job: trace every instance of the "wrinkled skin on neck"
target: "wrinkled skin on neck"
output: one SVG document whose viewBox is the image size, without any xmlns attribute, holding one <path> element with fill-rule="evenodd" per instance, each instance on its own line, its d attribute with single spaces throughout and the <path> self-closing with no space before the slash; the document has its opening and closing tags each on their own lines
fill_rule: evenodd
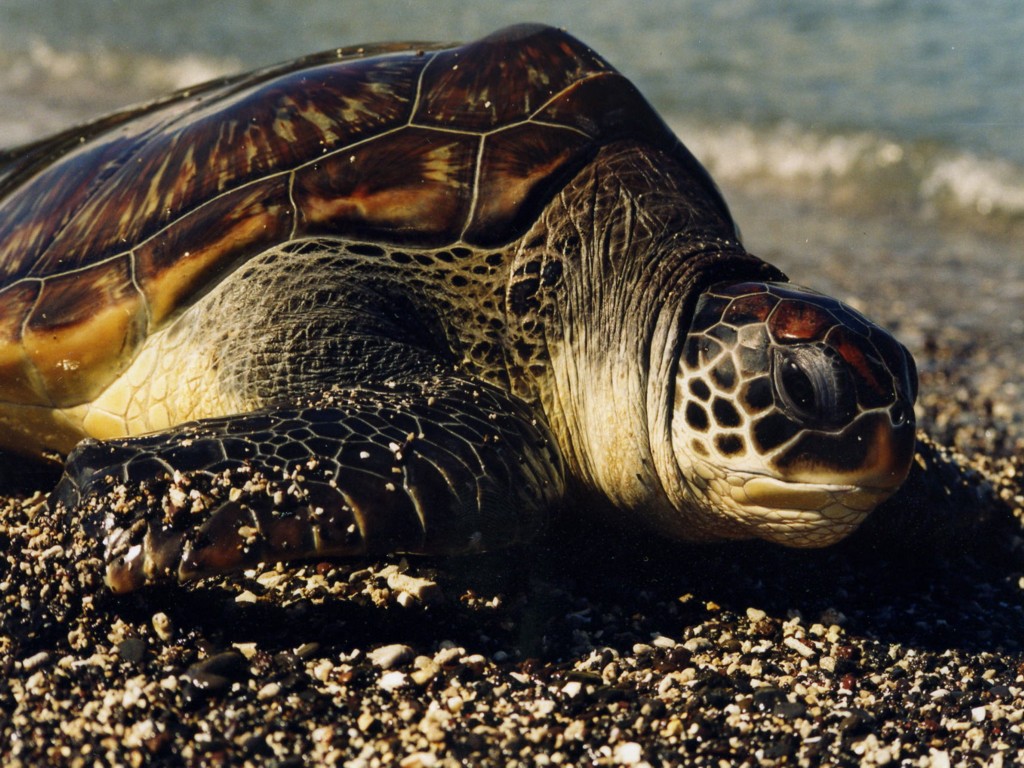
<svg viewBox="0 0 1024 768">
<path fill-rule="evenodd" d="M 508 371 L 513 391 L 530 400 L 539 401 L 584 497 L 607 500 L 620 513 L 644 515 L 645 524 L 682 538 L 706 538 L 702 531 L 715 527 L 715 515 L 697 504 L 677 465 L 671 446 L 672 386 L 680 347 L 698 294 L 714 282 L 738 280 L 783 280 L 781 272 L 742 250 L 727 210 L 717 195 L 707 195 L 706 179 L 689 176 L 672 158 L 626 144 L 609 145 L 557 195 L 519 244 L 505 301 L 509 322 Z"/>
</svg>

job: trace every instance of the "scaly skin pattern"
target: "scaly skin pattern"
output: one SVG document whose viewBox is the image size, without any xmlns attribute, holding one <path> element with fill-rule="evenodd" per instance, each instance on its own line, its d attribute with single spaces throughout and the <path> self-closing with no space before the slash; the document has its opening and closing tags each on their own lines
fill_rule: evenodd
<svg viewBox="0 0 1024 768">
<path fill-rule="evenodd" d="M 575 506 L 686 540 L 762 537 L 796 547 L 826 544 L 846 534 L 905 478 L 912 457 L 914 377 L 910 356 L 889 336 L 838 302 L 784 283 L 785 275 L 743 250 L 727 208 L 708 176 L 624 78 L 572 37 L 543 27 L 516 27 L 460 48 L 374 49 L 348 61 L 329 54 L 214 84 L 85 127 L 0 157 L 0 300 L 0 422 L 7 447 L 30 453 L 71 452 L 50 508 L 68 530 L 84 528 L 103 560 L 107 585 L 120 592 L 161 580 L 184 580 L 263 562 L 387 552 L 462 553 L 502 547 L 535 534 L 558 507 Z M 727 382 L 724 357 L 741 369 Z"/>
</svg>

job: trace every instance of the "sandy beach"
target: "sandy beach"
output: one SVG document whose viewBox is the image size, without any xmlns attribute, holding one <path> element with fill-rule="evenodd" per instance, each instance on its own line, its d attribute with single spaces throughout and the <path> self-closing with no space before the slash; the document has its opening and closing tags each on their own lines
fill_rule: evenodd
<svg viewBox="0 0 1024 768">
<path fill-rule="evenodd" d="M 114 596 L 100 583 L 98 562 L 74 557 L 70 531 L 43 511 L 53 481 L 0 456 L 0 498 L 0 766 L 43 766 L 550 766 L 1008 766 L 1024 764 L 1024 169 L 1020 137 L 1020 10 L 1005 1 L 971 9 L 962 4 L 678 2 L 503 3 L 485 11 L 465 3 L 348 3 L 308 0 L 292 5 L 232 0 L 227 6 L 146 0 L 133 4 L 11 0 L 0 9 L 0 147 L 33 140 L 106 111 L 217 75 L 316 50 L 380 39 L 468 39 L 527 17 L 569 27 L 632 76 L 722 186 L 750 250 L 784 269 L 793 280 L 844 300 L 891 330 L 914 353 L 920 375 L 918 461 L 906 486 L 846 542 L 822 551 L 795 551 L 753 542 L 690 547 L 594 524 L 580 508 L 568 512 L 542 539 L 515 551 L 468 559 L 308 563 Z"/>
<path fill-rule="evenodd" d="M 926 445 L 908 487 L 882 507 L 851 540 L 825 551 L 796 551 L 756 544 L 682 546 L 593 527 L 569 517 L 532 547 L 503 555 L 461 560 L 314 563 L 114 597 L 98 585 L 94 563 L 67 562 L 61 535 L 37 511 L 42 495 L 11 497 L 0 514 L 0 761 L 7 766 L 60 765 L 671 765 L 1012 765 L 1024 760 L 1024 588 L 1020 524 L 1024 447 L 1021 359 L 1004 326 L 950 320 L 946 293 L 904 283 L 899 271 L 865 295 L 866 309 L 897 328 L 917 356 L 922 390 L 918 409 L 922 428 L 963 454 L 958 461 Z M 866 251 L 853 262 L 823 237 L 815 246 L 834 249 L 813 274 L 840 294 L 891 253 Z M 747 233 L 769 257 L 785 246 L 754 200 L 733 193 L 734 208 L 751 221 Z"/>
</svg>

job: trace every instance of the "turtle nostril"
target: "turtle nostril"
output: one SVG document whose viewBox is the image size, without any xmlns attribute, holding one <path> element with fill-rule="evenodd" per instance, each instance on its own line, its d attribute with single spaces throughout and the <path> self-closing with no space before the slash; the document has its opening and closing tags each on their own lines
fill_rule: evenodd
<svg viewBox="0 0 1024 768">
<path fill-rule="evenodd" d="M 773 385 L 778 403 L 791 418 L 807 426 L 821 428 L 838 427 L 846 424 L 856 409 L 856 396 L 849 372 L 840 359 L 829 349 L 811 345 L 776 347 L 773 354 Z"/>
</svg>

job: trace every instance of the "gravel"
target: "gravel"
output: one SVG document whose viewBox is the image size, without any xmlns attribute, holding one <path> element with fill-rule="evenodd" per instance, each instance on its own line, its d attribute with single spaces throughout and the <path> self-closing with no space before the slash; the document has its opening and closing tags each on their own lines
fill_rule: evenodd
<svg viewBox="0 0 1024 768">
<path fill-rule="evenodd" d="M 757 543 L 690 547 L 565 520 L 535 545 L 508 553 L 455 560 L 402 560 L 273 567 L 115 598 L 98 585 L 97 563 L 70 558 L 72 543 L 38 513 L 48 480 L 28 477 L 0 504 L 0 765 L 438 766 L 487 765 L 898 766 L 1011 765 L 1024 763 L 1024 565 L 1020 518 L 1024 501 L 1024 377 L 1019 342 L 994 326 L 972 329 L 932 322 L 907 302 L 906 286 L 895 281 L 876 296 L 871 310 L 909 339 L 921 371 L 920 421 L 950 452 L 924 440 L 911 482 L 846 543 L 823 551 L 791 551 Z"/>
</svg>

